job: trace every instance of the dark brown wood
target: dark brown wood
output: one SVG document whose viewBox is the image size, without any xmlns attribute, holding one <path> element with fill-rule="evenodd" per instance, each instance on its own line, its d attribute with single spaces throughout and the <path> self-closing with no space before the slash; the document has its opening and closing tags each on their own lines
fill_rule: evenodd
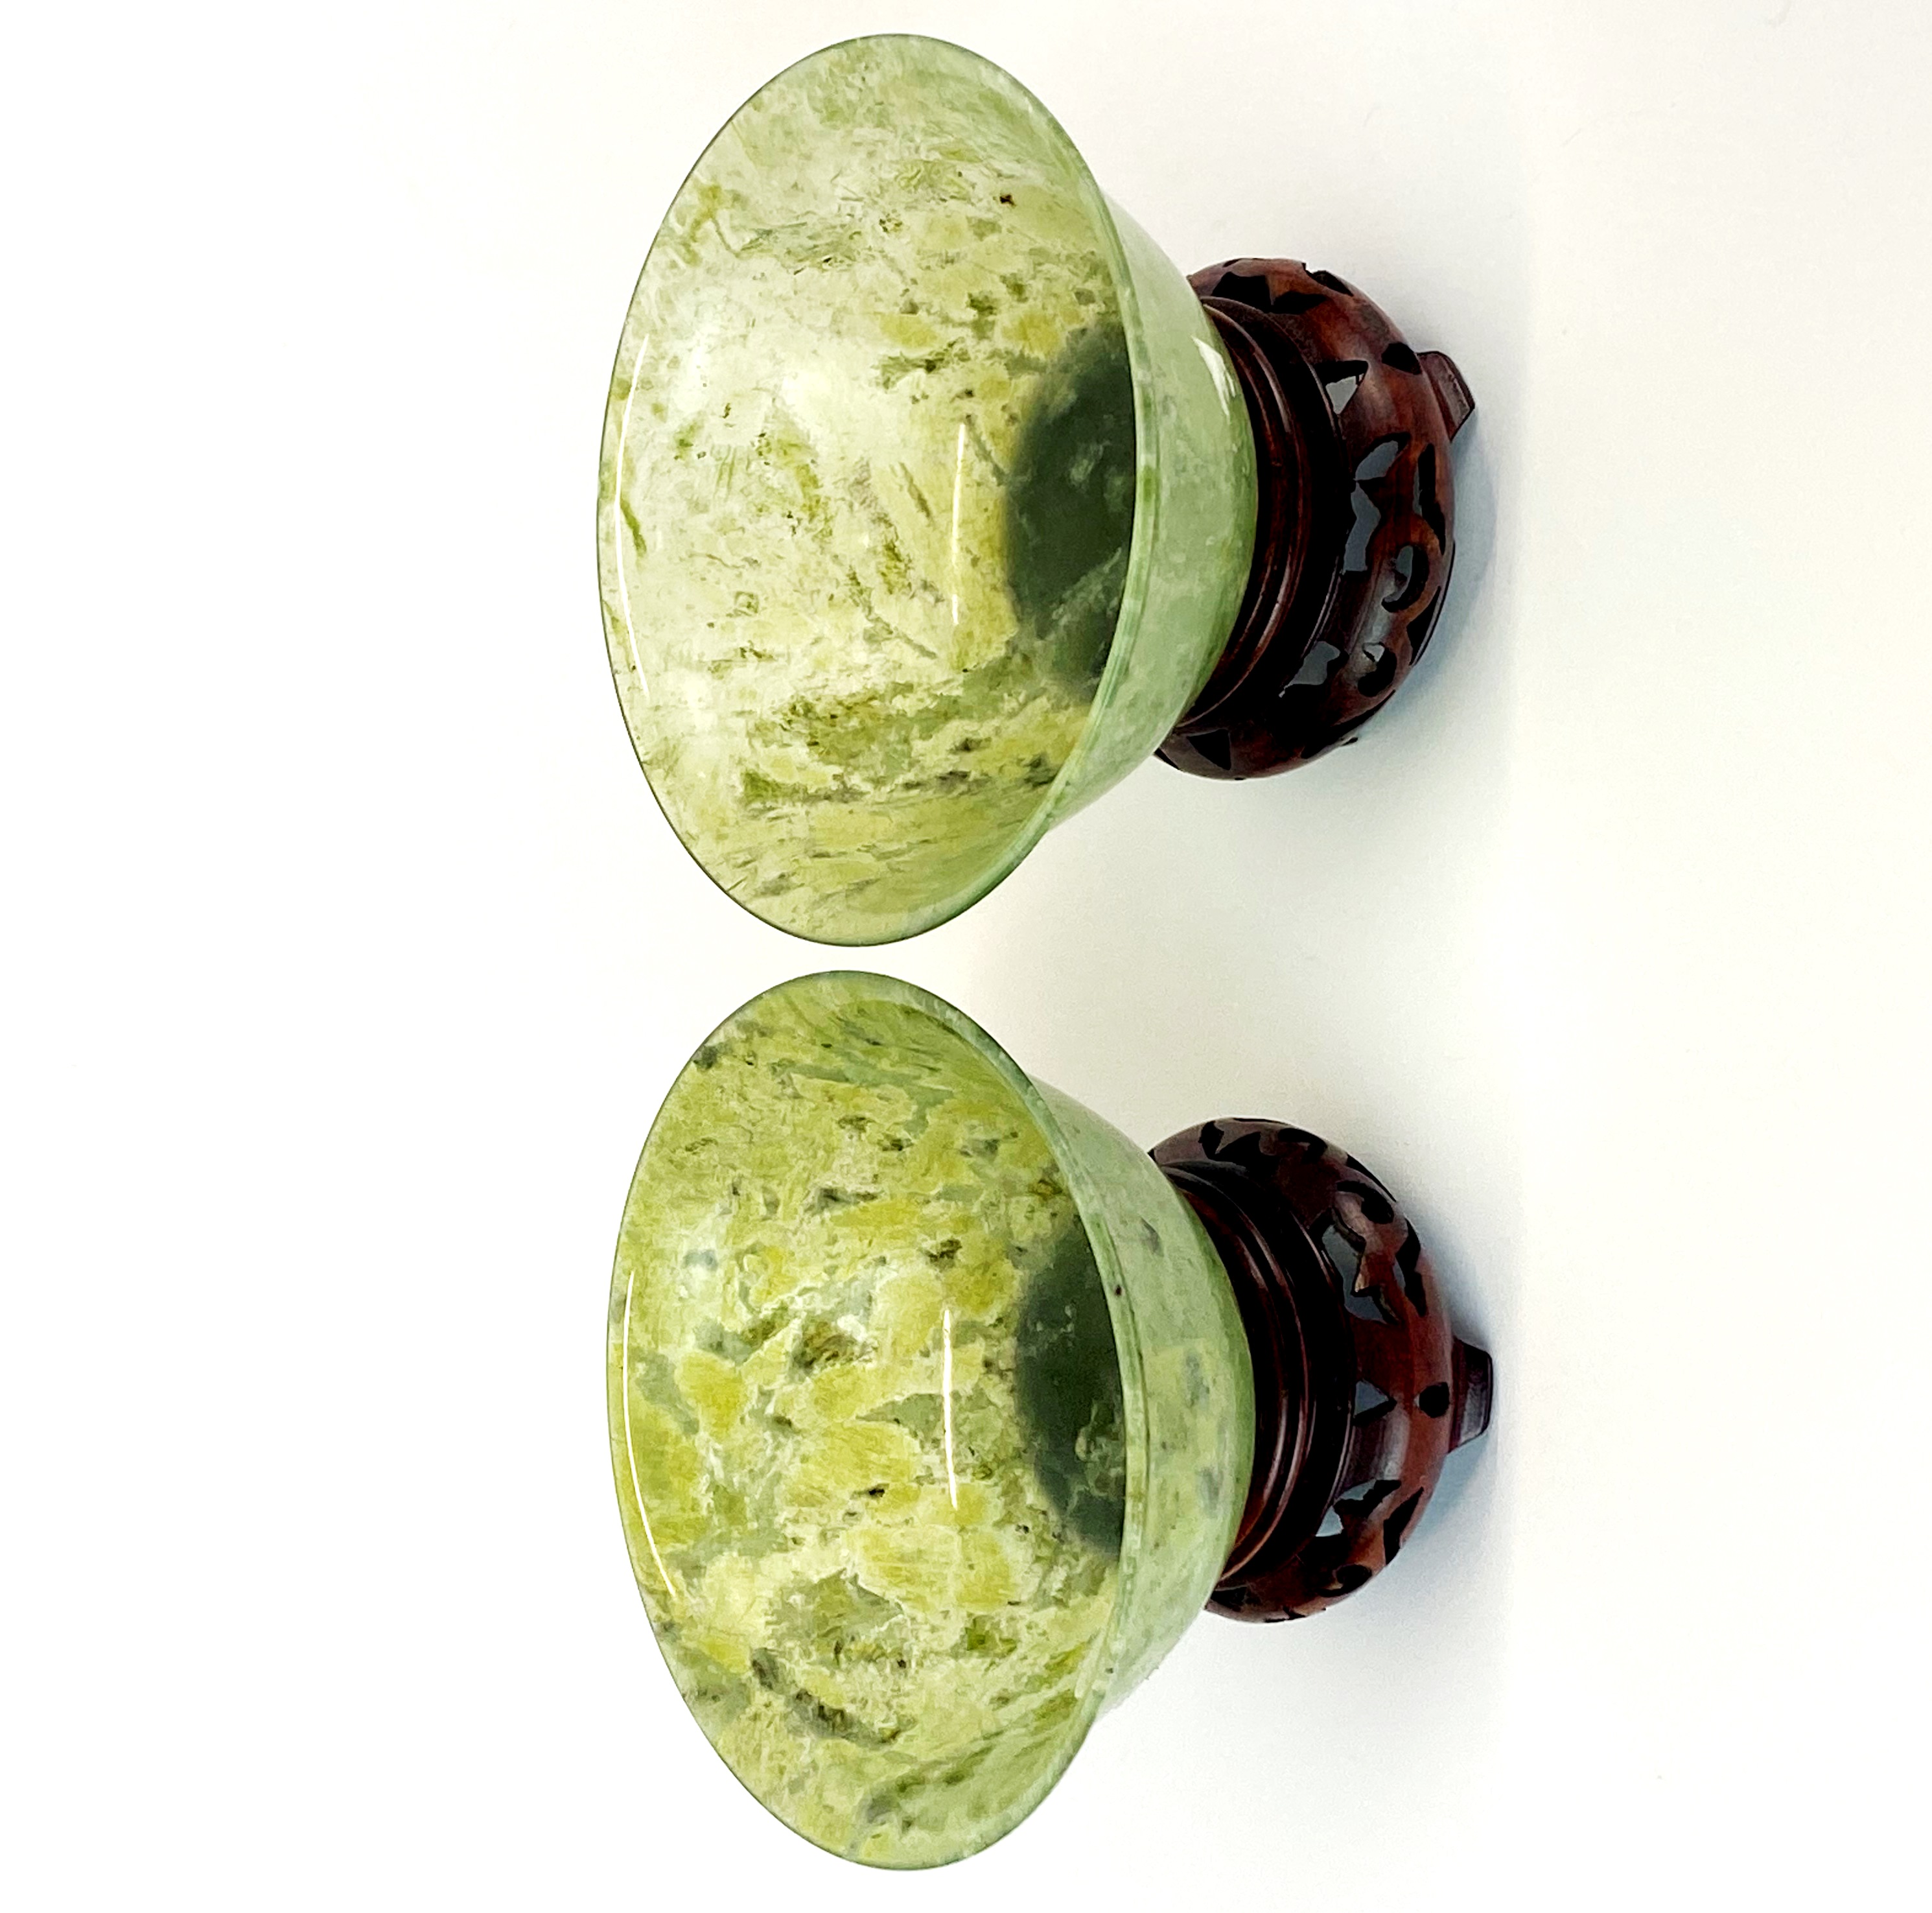
<svg viewBox="0 0 1932 1913">
<path fill-rule="evenodd" d="M 1303 1130 L 1251 1119 L 1208 1122 L 1168 1138 L 1151 1154 L 1196 1212 L 1226 1264 L 1246 1329 L 1256 1377 L 1256 1449 L 1250 1496 L 1210 1609 L 1236 1618 L 1267 1622 L 1306 1616 L 1345 1598 L 1392 1561 L 1426 1506 L 1448 1453 L 1486 1430 L 1492 1394 L 1490 1356 L 1455 1337 L 1420 1239 L 1384 1186 L 1352 1157 Z"/>
<path fill-rule="evenodd" d="M 1444 354 L 1414 352 L 1378 305 L 1334 275 L 1285 260 L 1234 260 L 1196 273 L 1190 281 L 1222 337 L 1244 388 L 1256 440 L 1259 491 L 1256 549 L 1246 595 L 1228 645 L 1204 689 L 1158 752 L 1176 767 L 1204 776 L 1237 779 L 1284 771 L 1346 741 L 1392 695 L 1426 647 L 1439 614 L 1454 560 L 1454 481 L 1450 444 L 1474 408 L 1468 385 Z"/>
</svg>

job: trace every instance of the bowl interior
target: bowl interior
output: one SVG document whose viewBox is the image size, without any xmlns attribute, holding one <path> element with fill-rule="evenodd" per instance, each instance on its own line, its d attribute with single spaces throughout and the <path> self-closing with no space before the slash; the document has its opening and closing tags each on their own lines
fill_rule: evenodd
<svg viewBox="0 0 1932 1913">
<path fill-rule="evenodd" d="M 1074 1752 L 1105 1698 L 1130 1488 L 1129 1412 L 1102 1269 L 1112 1250 L 1090 1239 L 1039 1098 L 993 1044 L 950 1005 L 890 979 L 835 975 L 799 979 L 757 998 L 715 1032 L 682 1071 L 651 1131 L 625 1214 L 612 1299 L 610 1375 L 613 1455 L 634 1566 L 660 1646 L 685 1699 L 731 1770 L 768 1809 L 821 1847 L 876 1864 L 922 1866 L 954 1859 L 997 1838 L 1037 1803 Z"/>
<path fill-rule="evenodd" d="M 943 41 L 890 35 L 832 47 L 779 74 L 731 118 L 687 178 L 652 245 L 628 313 L 607 410 L 600 499 L 600 572 L 611 662 L 638 755 L 664 813 L 698 862 L 736 901 L 781 927 L 833 943 L 871 943 L 908 935 L 956 913 L 1010 871 L 1042 830 L 1105 678 L 1128 577 L 1137 514 L 1136 299 L 1113 215 L 1068 138 L 1030 95 L 998 68 Z"/>
</svg>

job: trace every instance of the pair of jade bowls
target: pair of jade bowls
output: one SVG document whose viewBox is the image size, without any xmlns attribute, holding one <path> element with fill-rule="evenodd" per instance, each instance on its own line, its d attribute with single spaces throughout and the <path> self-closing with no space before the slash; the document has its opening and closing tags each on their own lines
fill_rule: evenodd
<svg viewBox="0 0 1932 1913">
<path fill-rule="evenodd" d="M 891 36 L 835 46 L 786 71 L 733 116 L 686 181 L 652 243 L 627 317 L 605 416 L 598 501 L 599 579 L 612 671 L 640 762 L 672 827 L 722 889 L 767 923 L 834 944 L 890 942 L 946 921 L 1000 881 L 1045 831 L 1156 752 L 1199 775 L 1265 775 L 1342 743 L 1394 691 L 1434 627 L 1452 557 L 1450 443 L 1470 401 L 1448 359 L 1412 351 L 1376 307 L 1337 278 L 1282 260 L 1237 262 L 1186 279 L 1098 188 L 1064 131 L 1012 77 L 944 42 Z M 835 971 L 768 990 L 711 1033 L 676 1080 L 651 1130 L 626 1206 L 611 1299 L 608 1381 L 613 1461 L 629 1555 L 660 1648 L 690 1709 L 733 1773 L 784 1823 L 829 1851 L 889 1867 L 952 1861 L 1007 1833 L 1045 1797 L 1097 1716 L 1148 1674 L 1202 1608 L 1261 1620 L 1310 1614 L 1353 1591 L 1396 1556 L 1453 1448 L 1486 1423 L 1489 1359 L 1454 1338 L 1418 1236 L 1377 1179 L 1336 1148 L 1279 1122 L 1210 1122 L 1148 1152 L 1024 1071 L 957 1008 L 886 976 Z"/>
</svg>

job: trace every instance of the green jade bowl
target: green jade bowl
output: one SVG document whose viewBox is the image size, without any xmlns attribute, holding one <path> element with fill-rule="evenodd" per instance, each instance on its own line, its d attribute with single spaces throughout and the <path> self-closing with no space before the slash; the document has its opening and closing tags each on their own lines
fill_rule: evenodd
<svg viewBox="0 0 1932 1913">
<path fill-rule="evenodd" d="M 666 817 L 697 861 L 736 902 L 778 928 L 830 944 L 870 944 L 911 935 L 950 919 L 999 883 L 1050 826 L 1108 789 L 1153 752 L 1209 679 L 1240 608 L 1256 534 L 1257 459 L 1248 411 L 1227 347 L 1186 278 L 1099 188 L 1066 134 L 1034 98 L 999 68 L 945 42 L 891 35 L 835 45 L 787 69 L 733 115 L 685 181 L 651 246 L 628 309 L 608 401 L 600 465 L 598 559 L 609 658 L 636 753 Z"/>
<path fill-rule="evenodd" d="M 1028 1076 L 965 1015 L 923 990 L 877 975 L 832 972 L 777 986 L 715 1030 L 681 1073 L 651 1129 L 626 1204 L 611 1296 L 608 1386 L 614 1473 L 634 1574 L 666 1662 L 704 1733 L 746 1788 L 786 1824 L 829 1851 L 884 1867 L 933 1866 L 973 1853 L 1012 1829 L 1055 1783 L 1095 1720 L 1153 1669 L 1209 1599 L 1236 1535 L 1255 1454 L 1254 1371 L 1228 1273 L 1196 1215 L 1149 1155 L 1102 1120 Z"/>
</svg>

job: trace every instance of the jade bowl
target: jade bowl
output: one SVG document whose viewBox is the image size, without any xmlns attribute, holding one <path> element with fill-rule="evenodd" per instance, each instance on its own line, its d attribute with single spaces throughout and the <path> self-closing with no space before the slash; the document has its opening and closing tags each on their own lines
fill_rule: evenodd
<svg viewBox="0 0 1932 1913">
<path fill-rule="evenodd" d="M 1209 679 L 1240 609 L 1256 533 L 1254 432 L 1227 347 L 1182 273 L 1100 190 L 1062 128 L 1019 83 L 982 58 L 934 39 L 885 35 L 830 47 L 781 73 L 730 117 L 686 180 L 651 245 L 626 317 L 604 419 L 598 519 L 600 588 L 610 665 L 636 753 L 668 821 L 704 869 L 747 910 L 786 931 L 833 944 L 869 944 L 909 936 L 950 919 L 998 884 L 1049 827 L 1107 789 L 1151 754 Z"/>
<path fill-rule="evenodd" d="M 1208 1599 L 1237 1532 L 1255 1456 L 1254 1371 L 1228 1274 L 1194 1213 L 1148 1155 L 1099 1118 L 1027 1074 L 961 1011 L 920 989 L 875 975 L 828 972 L 784 984 L 753 999 L 711 1034 L 680 1074 L 651 1128 L 626 1206 L 610 1299 L 608 1383 L 614 1471 L 634 1572 L 665 1662 L 710 1743 L 752 1794 L 788 1825 L 827 1851 L 883 1867 L 929 1867 L 969 1855 L 1010 1830 L 1054 1785 L 1096 1719 L 1152 1670 Z"/>
</svg>

